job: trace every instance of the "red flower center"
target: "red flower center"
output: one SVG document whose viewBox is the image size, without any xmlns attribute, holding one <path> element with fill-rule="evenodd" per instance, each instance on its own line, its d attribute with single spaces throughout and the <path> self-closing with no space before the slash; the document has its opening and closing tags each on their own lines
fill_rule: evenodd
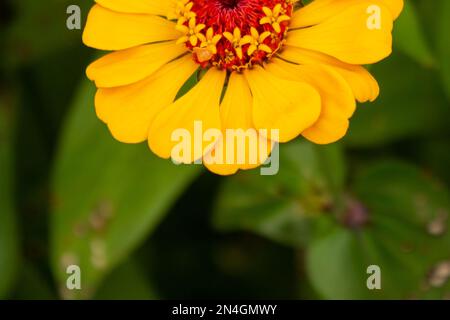
<svg viewBox="0 0 450 320">
<path fill-rule="evenodd" d="M 233 71 L 237 71 L 250 67 L 254 64 L 260 64 L 267 60 L 282 47 L 293 9 L 292 1 L 288 0 L 191 0 L 186 5 L 191 5 L 190 11 L 191 15 L 178 21 L 185 26 L 189 27 L 189 21 L 195 15 L 195 25 L 199 26 L 198 37 L 198 41 L 185 41 L 186 45 L 193 53 L 195 61 L 205 68 L 212 66 Z M 186 36 L 191 37 L 194 33 L 190 33 Z"/>
</svg>

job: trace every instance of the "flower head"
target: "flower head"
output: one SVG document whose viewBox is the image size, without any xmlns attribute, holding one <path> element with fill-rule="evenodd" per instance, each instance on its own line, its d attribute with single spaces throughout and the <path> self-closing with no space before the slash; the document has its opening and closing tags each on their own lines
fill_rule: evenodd
<svg viewBox="0 0 450 320">
<path fill-rule="evenodd" d="M 261 34 L 253 27 L 250 30 L 250 35 L 247 35 L 243 38 L 243 42 L 251 45 L 248 47 L 247 54 L 251 56 L 252 55 L 257 51 L 263 51 L 266 53 L 272 53 L 272 49 L 266 44 L 265 45 L 265 41 L 271 34 L 271 32 L 267 31 L 266 31 Z"/>
<path fill-rule="evenodd" d="M 357 102 L 374 101 L 379 93 L 378 83 L 362 65 L 376 63 L 391 54 L 393 23 L 403 9 L 403 0 L 314 0 L 306 5 L 294 0 L 96 0 L 97 4 L 91 9 L 83 37 L 84 44 L 98 49 L 113 51 L 91 64 L 87 70 L 88 77 L 95 82 L 98 89 L 95 101 L 97 116 L 106 123 L 115 138 L 126 143 L 139 143 L 147 140 L 152 151 L 162 158 L 176 158 L 177 162 L 192 163 L 203 159 L 210 171 L 222 174 L 234 174 L 237 170 L 257 167 L 269 156 L 273 142 L 287 142 L 301 135 L 316 144 L 328 144 L 341 139 L 347 132 Z M 203 132 L 207 131 L 200 144 L 192 144 L 177 156 L 178 144 L 181 137 L 185 132 L 197 137 L 199 129 Z M 179 91 L 196 72 L 199 82 L 183 95 Z M 244 140 L 226 135 L 231 129 L 244 134 Z M 256 148 L 249 148 L 248 141 L 265 142 Z"/>
<path fill-rule="evenodd" d="M 266 7 L 261 8 L 266 16 L 262 18 L 261 17 L 260 24 L 264 25 L 265 24 L 270 24 L 276 33 L 281 33 L 281 23 L 290 20 L 290 18 L 286 13 L 281 4 L 277 4 L 273 9 Z"/>
<path fill-rule="evenodd" d="M 196 24 L 196 18 L 195 16 L 188 19 L 182 17 L 180 18 L 177 25 L 176 24 L 176 29 L 184 35 L 178 39 L 177 44 L 185 43 L 189 42 L 192 47 L 196 47 L 199 42 L 205 42 L 206 40 L 205 36 L 200 32 L 205 28 L 205 24 Z M 184 25 L 185 22 L 188 25 Z"/>
<path fill-rule="evenodd" d="M 223 35 L 231 44 L 234 50 L 234 51 L 239 59 L 243 59 L 243 46 L 249 44 L 250 42 L 248 38 L 247 39 L 243 39 L 241 34 L 241 30 L 237 27 L 235 27 L 233 31 L 233 33 L 227 31 L 223 33 Z"/>
</svg>

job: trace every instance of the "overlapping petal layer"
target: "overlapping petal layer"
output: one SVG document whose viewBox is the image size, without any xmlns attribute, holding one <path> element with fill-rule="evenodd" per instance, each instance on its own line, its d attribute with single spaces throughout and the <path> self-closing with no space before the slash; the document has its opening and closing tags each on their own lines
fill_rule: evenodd
<svg viewBox="0 0 450 320">
<path fill-rule="evenodd" d="M 388 8 L 393 18 L 396 19 L 400 14 L 403 8 L 404 2 L 403 0 L 373 0 L 369 1 L 359 0 L 316 0 L 295 12 L 291 20 L 290 27 L 293 28 L 303 28 L 319 24 L 345 10 L 351 6 L 357 5 L 362 3 L 366 5 L 367 8 L 372 5 L 382 5 Z"/>
<path fill-rule="evenodd" d="M 139 0 L 94 0 L 99 4 L 104 7 L 118 12 L 128 13 L 149 14 L 165 16 L 169 13 L 171 9 L 175 7 L 177 0 L 145 0 L 147 1 Z"/>
<path fill-rule="evenodd" d="M 390 10 L 384 4 L 378 3 L 380 12 L 379 17 L 379 22 L 373 26 L 368 25 L 370 17 L 368 11 L 373 1 L 362 0 L 356 4 L 346 6 L 335 14 L 316 25 L 306 28 L 293 30 L 288 34 L 287 41 L 288 45 L 320 52 L 334 57 L 344 62 L 352 64 L 369 64 L 377 62 L 387 57 L 392 52 L 392 40 L 393 16 Z"/>
<path fill-rule="evenodd" d="M 89 79 L 95 81 L 97 87 L 113 87 L 127 85 L 141 80 L 150 75 L 162 66 L 186 52 L 185 47 L 174 42 L 164 42 L 166 43 L 153 44 L 141 46 L 108 54 L 97 60 L 88 67 L 86 72 Z"/>
<path fill-rule="evenodd" d="M 379 87 L 377 82 L 373 76 L 362 66 L 349 64 L 342 62 L 337 59 L 318 52 L 287 46 L 280 55 L 284 59 L 293 63 L 309 65 L 325 65 L 330 66 L 344 78 L 350 86 L 357 101 L 362 102 L 373 101 L 379 96 Z"/>
<path fill-rule="evenodd" d="M 258 131 L 254 127 L 253 123 L 252 104 L 252 95 L 247 82 L 243 75 L 234 72 L 230 77 L 226 93 L 220 108 L 221 121 L 222 125 L 222 137 L 218 142 L 214 149 L 204 158 L 205 166 L 212 172 L 223 175 L 228 175 L 236 173 L 240 169 L 249 169 L 257 167 L 267 159 L 273 147 L 273 143 L 264 136 L 260 136 Z"/>
<path fill-rule="evenodd" d="M 244 73 L 247 79 L 251 89 L 253 97 L 253 121 L 257 129 L 279 130 L 279 142 L 287 142 L 295 138 L 316 122 L 320 114 L 321 108 L 321 101 L 319 93 L 310 85 L 305 82 L 291 81 L 280 78 L 265 70 L 261 67 L 257 66 L 252 70 L 248 70 Z"/>
<path fill-rule="evenodd" d="M 199 51 L 184 44 L 178 45 L 177 40 L 188 35 L 177 31 L 176 24 L 170 19 L 191 19 L 193 4 L 182 0 L 96 0 L 97 4 L 91 9 L 83 35 L 83 40 L 86 45 L 103 50 L 114 51 L 93 62 L 87 69 L 87 75 L 98 87 L 95 104 L 98 117 L 105 122 L 116 139 L 126 143 L 138 143 L 147 140 L 150 149 L 160 157 L 171 158 L 178 163 L 191 163 L 202 159 L 208 169 L 218 174 L 227 175 L 259 166 L 270 156 L 274 142 L 287 142 L 301 135 L 317 144 L 327 144 L 342 139 L 349 127 L 349 121 L 356 108 L 355 100 L 362 102 L 375 100 L 379 94 L 379 87 L 375 79 L 362 65 L 380 61 L 391 53 L 393 21 L 398 17 L 403 7 L 403 0 L 314 0 L 288 17 L 290 23 L 285 40 L 281 51 L 276 45 L 263 52 L 274 33 L 264 30 L 268 34 L 252 47 L 256 58 L 240 68 L 223 70 L 208 65 L 206 60 L 199 63 L 196 58 Z M 221 34 L 214 34 L 215 26 L 194 26 L 199 33 L 199 44 L 203 50 L 213 48 L 211 56 L 218 53 L 217 43 L 207 42 L 215 37 L 218 41 L 233 41 Z M 181 87 L 200 65 L 207 70 L 197 85 L 182 97 L 174 101 Z M 233 44 L 237 50 L 248 50 L 240 45 Z M 265 8 L 266 15 L 273 8 Z M 202 35 L 209 30 L 210 36 Z"/>
<path fill-rule="evenodd" d="M 175 29 L 175 23 L 161 17 L 152 15 L 125 13 L 118 12 L 107 9 L 99 5 L 95 5 L 90 11 L 83 35 L 83 42 L 88 46 L 102 50 L 121 50 L 148 43 L 171 40 L 177 39 L 181 34 Z"/>
<path fill-rule="evenodd" d="M 212 137 L 204 139 L 203 133 L 211 129 L 217 131 L 220 135 L 221 125 L 219 107 L 221 95 L 226 76 L 226 72 L 212 68 L 205 74 L 200 82 L 185 95 L 169 106 L 161 111 L 152 124 L 149 133 L 149 145 L 152 151 L 162 158 L 171 158 L 176 161 L 182 163 L 191 163 L 199 159 L 212 150 L 217 140 Z M 187 154 L 178 153 L 175 147 L 180 143 L 184 134 L 190 139 L 190 146 L 191 152 Z"/>
<path fill-rule="evenodd" d="M 150 125 L 158 113 L 165 107 L 171 104 L 182 86 L 198 67 L 188 56 L 186 56 L 168 64 L 160 69 L 153 75 L 145 79 L 133 84 L 125 86 L 112 88 L 101 88 L 97 91 L 95 104 L 98 117 L 107 123 L 112 134 L 117 140 L 127 143 L 139 143 L 147 140 Z"/>
<path fill-rule="evenodd" d="M 316 90 L 320 93 L 322 106 L 319 119 L 310 127 L 302 132 L 302 135 L 313 142 L 319 144 L 328 144 L 336 141 L 342 138 L 347 132 L 349 125 L 348 119 L 353 115 L 356 105 L 352 91 L 346 81 L 335 71 L 331 67 L 316 65 L 296 65 L 285 62 L 279 59 L 274 59 L 274 62 L 268 65 L 266 69 L 277 76 L 295 81 L 303 81 L 313 85 Z"/>
</svg>

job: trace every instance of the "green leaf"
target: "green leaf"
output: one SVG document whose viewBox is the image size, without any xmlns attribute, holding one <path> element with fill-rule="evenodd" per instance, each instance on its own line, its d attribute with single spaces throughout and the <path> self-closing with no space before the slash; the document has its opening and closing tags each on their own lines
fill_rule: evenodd
<svg viewBox="0 0 450 320">
<path fill-rule="evenodd" d="M 381 89 L 380 96 L 374 103 L 370 103 L 360 106 L 351 122 L 349 133 L 345 139 L 348 145 L 356 147 L 371 147 L 384 145 L 398 141 L 402 139 L 440 133 L 447 129 L 450 110 L 444 93 L 441 88 L 437 74 L 433 70 L 428 70 L 419 66 L 406 57 L 399 54 L 395 54 L 385 61 L 374 66 L 372 70 L 375 77 L 378 81 Z"/>
<path fill-rule="evenodd" d="M 432 172 L 437 176 L 439 176 L 440 180 L 446 183 L 448 188 L 450 185 L 450 170 L 448 169 L 450 161 L 450 142 L 447 136 L 442 136 L 431 140 L 427 140 L 416 142 L 416 152 L 414 156 L 420 159 L 420 162 L 423 163 L 426 168 Z"/>
<path fill-rule="evenodd" d="M 325 299 L 376 299 L 380 298 L 395 299 L 420 298 L 435 293 L 442 299 L 447 293 L 445 289 L 430 282 L 429 276 L 435 266 L 450 259 L 449 247 L 450 243 L 449 229 L 450 195 L 448 191 L 423 174 L 417 168 L 398 162 L 383 162 L 372 166 L 358 177 L 354 190 L 357 198 L 366 209 L 369 221 L 366 225 L 352 229 L 336 224 L 330 228 L 327 235 L 316 239 L 309 249 L 307 256 L 307 270 L 313 286 Z M 381 290 L 368 290 L 366 283 L 368 278 L 367 269 L 371 264 L 381 267 Z"/>
<path fill-rule="evenodd" d="M 418 16 L 416 5 L 410 1 L 405 1 L 404 9 L 398 20 L 395 22 L 394 35 L 394 49 L 400 50 L 424 66 L 430 67 L 435 65 L 435 59 L 426 37 L 420 20 Z"/>
<path fill-rule="evenodd" d="M 13 194 L 13 152 L 12 148 L 13 132 L 13 110 L 11 105 L 2 102 L 7 101 L 6 97 L 2 95 L 0 98 L 0 298 L 4 297 L 8 294 L 15 279 L 19 255 L 17 228 L 15 220 L 16 211 L 14 207 Z"/>
<path fill-rule="evenodd" d="M 63 297 L 72 298 L 71 293 L 64 289 L 66 278 L 66 266 L 73 264 L 80 265 L 83 290 L 78 295 L 84 298 L 92 296 L 104 276 L 126 257 L 149 233 L 153 231 L 163 216 L 186 186 L 199 172 L 198 167 L 190 166 L 176 166 L 170 161 L 159 159 L 150 152 L 146 144 L 134 145 L 121 144 L 113 139 L 106 127 L 95 115 L 93 103 L 95 88 L 90 84 L 84 83 L 76 100 L 73 111 L 69 116 L 60 144 L 53 181 L 52 196 L 54 202 L 51 228 L 52 258 L 53 271 L 61 288 Z"/>
<path fill-rule="evenodd" d="M 335 198 L 344 183 L 345 173 L 341 150 L 338 145 L 326 146 L 316 146 L 308 142 L 299 140 L 292 143 L 280 146 L 280 172 L 274 176 L 261 176 L 259 170 L 244 172 L 230 178 L 226 181 L 220 194 L 214 216 L 214 225 L 220 230 L 225 231 L 242 230 L 251 231 L 282 243 L 295 246 L 301 246 L 307 243 L 311 236 L 311 225 L 315 217 L 327 210 L 329 206 L 335 203 Z"/>
<path fill-rule="evenodd" d="M 450 29 L 450 1 L 441 1 L 439 14 L 437 13 L 438 17 L 437 44 L 438 55 L 440 66 L 442 76 L 444 85 L 447 95 L 450 100 L 450 43 L 448 39 L 448 33 Z"/>
<path fill-rule="evenodd" d="M 35 265 L 30 261 L 25 261 L 22 269 L 21 267 L 20 279 L 17 284 L 16 288 L 14 292 L 13 298 L 19 300 L 54 300 L 58 298 L 55 293 L 52 289 L 50 280 L 43 276 L 43 275 L 36 265 Z"/>
<path fill-rule="evenodd" d="M 437 18 L 437 12 L 440 12 L 440 7 L 442 4 L 442 2 L 447 2 L 447 0 L 432 0 L 434 1 L 426 0 L 410 0 L 407 2 L 413 2 L 414 6 L 416 7 L 416 11 L 423 27 L 422 29 L 433 48 L 433 52 L 436 53 L 435 48 L 436 50 L 435 42 L 436 44 L 436 29 L 439 22 Z"/>
<path fill-rule="evenodd" d="M 75 2 L 70 0 L 47 0 L 43 6 L 41 2 L 32 0 L 23 0 L 21 1 L 12 1 L 14 17 L 14 23 L 2 30 L 2 50 L 8 53 L 0 63 L 0 66 L 8 68 L 16 66 L 23 63 L 30 63 L 51 53 L 66 48 L 77 48 L 81 41 L 82 30 L 69 30 L 66 26 L 66 21 L 69 16 L 66 12 L 68 6 L 75 4 L 81 7 L 82 19 L 81 24 L 84 26 L 89 8 L 93 2 L 89 0 L 79 0 Z"/>
<path fill-rule="evenodd" d="M 95 296 L 95 299 L 100 300 L 147 300 L 158 299 L 155 291 L 151 286 L 149 281 L 143 271 L 140 265 L 132 259 L 131 261 L 127 261 L 115 269 L 104 281 L 102 285 L 98 290 Z"/>
</svg>

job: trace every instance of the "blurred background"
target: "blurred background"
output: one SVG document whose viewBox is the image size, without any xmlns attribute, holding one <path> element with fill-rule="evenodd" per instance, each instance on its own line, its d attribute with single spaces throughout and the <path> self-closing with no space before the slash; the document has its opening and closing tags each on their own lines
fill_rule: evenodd
<svg viewBox="0 0 450 320">
<path fill-rule="evenodd" d="M 375 103 L 360 105 L 345 140 L 330 146 L 315 146 L 301 139 L 280 147 L 280 173 L 273 177 L 263 177 L 256 171 L 225 178 L 210 174 L 200 167 L 177 167 L 152 155 L 145 145 L 127 145 L 116 142 L 94 113 L 94 89 L 84 76 L 84 69 L 97 53 L 81 44 L 81 30 L 66 29 L 66 8 L 74 3 L 82 8 L 82 26 L 92 1 L 58 0 L 1 0 L 0 8 L 0 299 L 134 299 L 201 298 L 336 299 L 450 299 L 450 121 L 450 0 L 407 0 L 405 11 L 396 24 L 394 54 L 388 59 L 370 68 L 381 86 L 381 95 Z M 81 266 L 82 290 L 66 290 L 67 265 Z M 367 290 L 367 268 L 377 264 L 381 270 L 382 290 Z"/>
</svg>

